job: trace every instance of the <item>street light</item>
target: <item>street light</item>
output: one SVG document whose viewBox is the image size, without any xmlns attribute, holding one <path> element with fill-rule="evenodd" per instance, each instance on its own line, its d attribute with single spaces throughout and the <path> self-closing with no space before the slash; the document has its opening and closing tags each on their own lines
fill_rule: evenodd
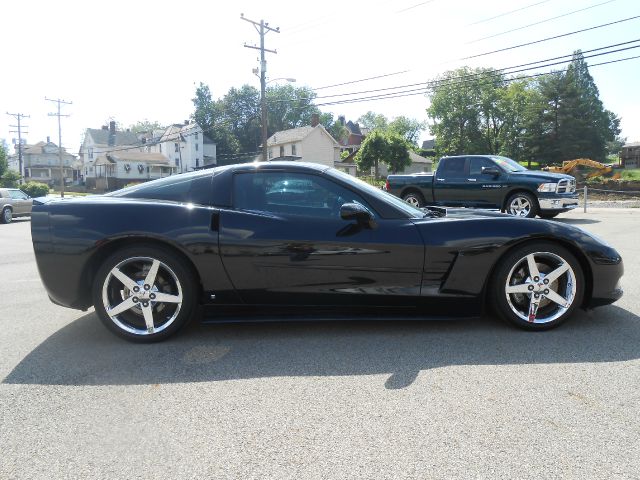
<svg viewBox="0 0 640 480">
<path fill-rule="evenodd" d="M 285 80 L 288 82 L 296 82 L 296 79 L 292 78 L 276 78 L 268 81 L 264 81 L 264 74 L 261 77 L 261 99 L 262 135 L 262 145 L 263 161 L 267 161 L 268 157 L 267 136 L 267 116 L 266 93 L 266 85 L 272 82 L 279 80 Z M 257 72 L 253 72 L 257 75 Z"/>
</svg>

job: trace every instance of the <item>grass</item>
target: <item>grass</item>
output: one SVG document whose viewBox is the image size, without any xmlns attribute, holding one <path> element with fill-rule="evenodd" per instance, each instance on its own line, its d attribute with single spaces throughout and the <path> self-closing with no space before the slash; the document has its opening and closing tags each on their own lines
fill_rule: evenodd
<svg viewBox="0 0 640 480">
<path fill-rule="evenodd" d="M 640 181 L 640 169 L 631 169 L 627 170 L 618 170 L 615 172 L 619 172 L 622 180 L 625 180 Z"/>
</svg>

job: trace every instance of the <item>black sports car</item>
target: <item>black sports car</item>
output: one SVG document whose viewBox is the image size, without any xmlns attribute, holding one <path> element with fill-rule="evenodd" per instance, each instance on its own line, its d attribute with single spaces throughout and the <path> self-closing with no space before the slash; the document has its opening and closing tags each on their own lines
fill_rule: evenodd
<svg viewBox="0 0 640 480">
<path fill-rule="evenodd" d="M 550 221 L 518 218 L 489 211 L 457 209 L 420 209 L 333 168 L 296 162 L 269 162 L 228 166 L 169 177 L 103 195 L 35 205 L 32 216 L 32 237 L 40 275 L 53 303 L 84 310 L 92 305 L 106 326 L 121 337 L 142 341 L 161 340 L 176 332 L 192 318 L 214 319 L 263 318 L 273 311 L 276 319 L 293 311 L 298 319 L 312 315 L 346 317 L 373 312 L 376 318 L 417 316 L 434 318 L 478 316 L 489 306 L 510 323 L 534 331 L 558 326 L 577 308 L 609 304 L 621 297 L 622 259 L 615 249 L 581 229 Z"/>
</svg>

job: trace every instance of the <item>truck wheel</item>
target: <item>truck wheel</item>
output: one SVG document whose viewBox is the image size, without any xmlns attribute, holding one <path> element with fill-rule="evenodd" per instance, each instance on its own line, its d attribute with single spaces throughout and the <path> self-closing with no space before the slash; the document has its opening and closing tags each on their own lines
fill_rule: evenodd
<svg viewBox="0 0 640 480">
<path fill-rule="evenodd" d="M 424 206 L 426 202 L 425 202 L 424 198 L 420 193 L 416 192 L 409 192 L 403 195 L 402 199 L 411 205 L 417 208 L 420 208 Z"/>
<path fill-rule="evenodd" d="M 537 214 L 539 209 L 537 200 L 534 196 L 527 192 L 518 192 L 509 197 L 506 203 L 506 207 L 505 211 L 510 215 L 531 218 L 535 217 Z"/>
</svg>

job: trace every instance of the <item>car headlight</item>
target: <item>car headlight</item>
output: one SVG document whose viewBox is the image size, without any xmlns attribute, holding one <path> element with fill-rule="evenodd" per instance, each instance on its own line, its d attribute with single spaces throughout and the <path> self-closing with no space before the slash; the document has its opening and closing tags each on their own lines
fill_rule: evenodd
<svg viewBox="0 0 640 480">
<path fill-rule="evenodd" d="M 538 192 L 546 192 L 551 193 L 556 192 L 557 188 L 557 183 L 543 183 L 537 188 Z"/>
</svg>

